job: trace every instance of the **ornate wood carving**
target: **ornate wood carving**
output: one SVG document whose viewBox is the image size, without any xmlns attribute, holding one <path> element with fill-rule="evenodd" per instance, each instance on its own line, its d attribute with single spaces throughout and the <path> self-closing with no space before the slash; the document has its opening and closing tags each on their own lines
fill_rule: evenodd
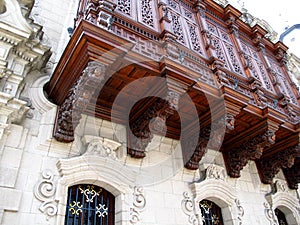
<svg viewBox="0 0 300 225">
<path fill-rule="evenodd" d="M 102 27 L 110 28 L 113 21 L 112 20 L 112 14 L 116 7 L 116 6 L 117 5 L 112 2 L 108 1 L 88 0 L 82 0 L 80 4 L 78 12 L 78 16 L 76 20 L 77 25 L 80 21 L 82 19 L 89 21 Z"/>
<path fill-rule="evenodd" d="M 151 141 L 153 137 L 153 132 L 160 134 L 164 133 L 165 123 L 169 116 L 173 114 L 174 110 L 177 110 L 180 95 L 172 91 L 169 91 L 166 100 L 160 98 L 155 101 L 146 111 L 142 116 L 137 119 L 134 123 L 130 124 L 130 128 L 132 132 L 129 132 L 128 139 L 129 144 L 128 147 L 128 154 L 135 158 L 141 158 L 145 157 L 145 150 L 148 145 Z"/>
<path fill-rule="evenodd" d="M 206 126 L 200 130 L 200 136 L 192 135 L 190 137 L 183 141 L 183 149 L 187 149 L 191 150 L 191 147 L 195 149 L 190 159 L 185 163 L 185 167 L 189 169 L 194 170 L 199 168 L 199 163 L 206 152 L 207 148 L 218 150 L 220 144 L 223 140 L 224 131 L 230 130 L 234 129 L 234 116 L 231 114 L 225 114 L 225 116 L 220 118 L 213 123 Z M 196 139 L 198 141 L 196 147 L 192 146 Z"/>
<path fill-rule="evenodd" d="M 298 183 L 300 183 L 300 158 L 298 157 L 296 157 L 294 165 L 290 168 L 284 168 L 283 171 L 285 176 L 288 183 L 289 188 L 294 189 L 298 189 Z"/>
<path fill-rule="evenodd" d="M 257 165 L 259 169 L 262 182 L 268 184 L 272 184 L 273 179 L 277 173 L 278 173 L 281 168 L 290 168 L 293 166 L 295 157 L 299 154 L 300 150 L 300 145 L 299 145 L 292 147 L 288 148 L 284 151 L 281 151 L 275 154 L 273 154 L 269 157 L 261 159 L 257 161 Z"/>
<path fill-rule="evenodd" d="M 240 177 L 240 172 L 243 168 L 248 162 L 249 160 L 253 160 L 258 159 L 262 156 L 263 150 L 265 147 L 269 147 L 271 145 L 275 143 L 275 135 L 273 131 L 268 130 L 261 134 L 260 134 L 242 143 L 240 147 L 232 149 L 232 150 L 225 152 L 225 155 L 228 173 L 231 177 L 237 178 Z"/>
<path fill-rule="evenodd" d="M 78 80 L 73 86 L 70 90 L 62 105 L 58 108 L 57 119 L 56 124 L 54 132 L 54 137 L 59 141 L 68 143 L 74 141 L 74 131 L 78 124 L 81 118 L 81 114 L 86 108 L 91 98 L 104 78 L 105 69 L 103 65 L 94 61 L 90 62 Z"/>
<path fill-rule="evenodd" d="M 207 146 L 211 131 L 211 128 L 212 127 L 208 126 L 206 127 L 200 131 L 200 137 L 193 135 L 186 139 L 186 141 L 183 141 L 183 149 L 188 149 L 195 148 L 194 152 L 190 159 L 185 163 L 185 167 L 188 169 L 195 170 L 199 168 L 199 163 L 206 151 Z M 191 146 L 191 144 L 195 143 L 196 138 L 198 141 L 196 147 L 195 146 Z"/>
</svg>

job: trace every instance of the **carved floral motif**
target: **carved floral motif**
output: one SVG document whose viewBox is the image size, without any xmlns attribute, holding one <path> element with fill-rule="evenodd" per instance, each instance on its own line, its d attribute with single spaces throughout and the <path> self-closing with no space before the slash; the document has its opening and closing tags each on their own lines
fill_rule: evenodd
<svg viewBox="0 0 300 225">
<path fill-rule="evenodd" d="M 179 4 L 173 0 L 168 0 L 168 5 L 174 9 L 174 10 L 179 11 Z"/>
<path fill-rule="evenodd" d="M 215 37 L 211 37 L 211 40 L 210 38 L 213 48 L 214 46 L 216 57 L 224 63 L 224 67 L 227 67 L 228 69 L 227 61 L 225 57 L 225 55 L 219 39 Z"/>
<path fill-rule="evenodd" d="M 243 75 L 243 72 L 242 71 L 239 63 L 234 52 L 234 49 L 232 45 L 226 43 L 225 46 L 227 50 L 230 60 L 231 63 L 233 67 L 234 72 L 239 73 L 237 74 Z"/>
<path fill-rule="evenodd" d="M 200 53 L 200 54 L 204 54 L 203 53 L 201 49 L 200 41 L 199 40 L 198 33 L 196 31 L 196 27 L 193 25 L 189 23 L 187 23 L 188 25 L 189 31 L 189 35 L 190 37 L 193 50 L 194 50 Z"/>
</svg>

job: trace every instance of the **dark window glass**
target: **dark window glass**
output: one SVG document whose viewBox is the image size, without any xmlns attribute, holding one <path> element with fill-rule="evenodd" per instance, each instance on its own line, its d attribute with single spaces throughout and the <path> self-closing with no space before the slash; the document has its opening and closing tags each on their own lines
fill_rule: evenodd
<svg viewBox="0 0 300 225">
<path fill-rule="evenodd" d="M 275 214 L 277 217 L 277 218 L 279 225 L 288 225 L 285 215 L 282 211 L 277 208 L 275 210 Z"/>
<path fill-rule="evenodd" d="M 92 185 L 84 184 L 73 186 L 68 188 L 68 199 L 66 209 L 65 224 L 68 225 L 114 225 L 114 215 L 115 199 L 113 195 L 104 189 L 100 187 Z"/>
<path fill-rule="evenodd" d="M 220 207 L 214 203 L 208 200 L 202 200 L 199 204 L 201 210 L 203 225 L 223 225 L 223 221 Z"/>
</svg>

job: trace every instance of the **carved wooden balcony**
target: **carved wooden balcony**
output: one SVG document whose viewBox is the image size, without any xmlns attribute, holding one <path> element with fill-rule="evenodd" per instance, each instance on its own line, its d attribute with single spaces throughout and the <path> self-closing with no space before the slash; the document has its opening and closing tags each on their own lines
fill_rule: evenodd
<svg viewBox="0 0 300 225">
<path fill-rule="evenodd" d="M 54 136 L 58 141 L 69 142 L 74 141 L 74 131 L 79 122 L 82 113 L 109 120 L 125 125 L 128 130 L 128 153 L 131 157 L 142 158 L 146 156 L 145 149 L 152 139 L 154 133 L 160 134 L 165 132 L 166 136 L 181 141 L 185 166 L 190 169 L 197 169 L 200 161 L 208 148 L 223 152 L 226 163 L 228 175 L 239 178 L 240 172 L 249 160 L 255 160 L 261 172 L 262 182 L 269 183 L 280 168 L 284 168 L 285 174 L 294 173 L 294 168 L 298 168 L 299 122 L 300 110 L 299 106 L 300 98 L 299 92 L 287 73 L 285 53 L 288 48 L 280 42 L 274 44 L 266 38 L 266 31 L 258 25 L 251 27 L 241 20 L 242 13 L 228 4 L 225 8 L 211 0 L 195 1 L 160 0 L 156 1 L 112 1 L 84 0 L 80 4 L 74 32 L 46 88 L 47 96 L 59 106 Z M 285 164 L 276 161 L 276 156 L 285 154 L 289 163 Z M 292 179 L 288 182 L 294 188 L 299 180 Z M 267 170 L 272 164 L 276 165 L 276 170 Z"/>
</svg>

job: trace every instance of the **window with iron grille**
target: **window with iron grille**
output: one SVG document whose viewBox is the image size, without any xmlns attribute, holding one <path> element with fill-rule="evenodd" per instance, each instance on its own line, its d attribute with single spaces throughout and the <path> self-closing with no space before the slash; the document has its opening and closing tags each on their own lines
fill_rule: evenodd
<svg viewBox="0 0 300 225">
<path fill-rule="evenodd" d="M 282 211 L 277 208 L 275 210 L 275 214 L 277 218 L 279 225 L 288 225 L 285 215 Z"/>
<path fill-rule="evenodd" d="M 114 225 L 114 217 L 115 197 L 110 193 L 106 190 L 100 187 L 94 185 L 84 184 L 73 186 L 68 188 L 68 197 L 66 209 L 65 225 Z"/>
<path fill-rule="evenodd" d="M 201 210 L 203 225 L 223 225 L 223 221 L 221 212 L 221 208 L 213 202 L 208 200 L 202 200 L 199 204 L 199 206 Z"/>
</svg>

